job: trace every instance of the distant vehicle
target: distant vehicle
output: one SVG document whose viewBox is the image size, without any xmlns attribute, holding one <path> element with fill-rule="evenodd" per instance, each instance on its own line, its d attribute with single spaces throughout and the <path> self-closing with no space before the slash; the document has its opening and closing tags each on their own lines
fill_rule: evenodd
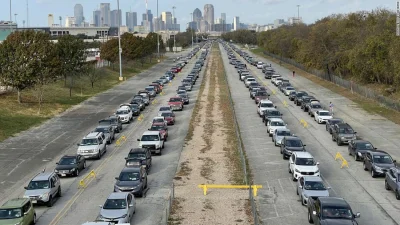
<svg viewBox="0 0 400 225">
<path fill-rule="evenodd" d="M 110 145 L 115 138 L 115 133 L 113 127 L 110 125 L 102 125 L 97 127 L 96 127 L 94 131 L 91 131 L 95 133 L 100 132 L 102 132 L 104 134 L 106 143 Z"/>
<path fill-rule="evenodd" d="M 82 139 L 81 143 L 77 144 L 78 145 L 77 154 L 80 155 L 84 156 L 86 158 L 93 158 L 100 159 L 102 156 L 107 150 L 105 137 L 103 133 L 99 132 L 97 133 L 90 133 Z"/>
<path fill-rule="evenodd" d="M 306 149 L 304 147 L 307 145 L 304 145 L 299 137 L 293 136 L 284 136 L 281 142 L 280 149 L 280 153 L 283 155 L 283 159 L 289 158 L 293 153 L 294 152 L 306 151 Z"/>
<path fill-rule="evenodd" d="M 138 142 L 139 140 L 139 147 L 142 148 L 148 148 L 152 153 L 160 155 L 162 154 L 161 152 L 164 147 L 164 142 L 159 131 L 145 131 L 140 139 L 137 139 Z"/>
<path fill-rule="evenodd" d="M 8 224 L 12 225 L 16 224 L 21 225 L 31 225 L 36 223 L 36 213 L 33 207 L 31 200 L 28 198 L 14 198 L 16 199 L 11 199 L 6 202 L 1 206 L 0 207 L 0 224 L 8 225 Z"/>
<path fill-rule="evenodd" d="M 143 167 L 147 170 L 145 171 L 149 171 L 152 165 L 152 156 L 150 150 L 146 148 L 134 148 L 130 150 L 127 157 L 125 157 L 126 163 L 125 165 L 129 167 Z"/>
<path fill-rule="evenodd" d="M 31 200 L 33 204 L 44 204 L 48 206 L 48 207 L 52 207 L 55 199 L 58 197 L 61 197 L 61 183 L 59 178 L 57 174 L 53 172 L 42 171 L 42 172 L 38 174 L 29 182 L 28 186 L 24 187 L 26 191 L 23 196 Z"/>
<path fill-rule="evenodd" d="M 145 168 L 143 167 L 124 167 L 120 173 L 119 177 L 116 177 L 116 182 L 114 186 L 114 192 L 128 192 L 134 195 L 134 196 L 143 197 L 144 194 L 147 187 L 147 172 Z"/>
<path fill-rule="evenodd" d="M 279 128 L 277 129 L 276 129 L 272 137 L 272 141 L 274 142 L 275 146 L 280 146 L 283 138 L 287 136 L 291 136 L 292 135 L 290 130 L 286 128 Z"/>
<path fill-rule="evenodd" d="M 167 142 L 168 134 L 168 128 L 166 124 L 162 122 L 154 122 L 150 128 L 147 130 L 152 131 L 159 131 L 161 135 L 162 140 L 164 140 L 164 142 Z"/>
<path fill-rule="evenodd" d="M 398 168 L 394 167 L 392 167 L 386 172 L 385 181 L 385 189 L 388 190 L 393 190 L 395 193 L 396 199 L 399 200 L 400 200 L 400 172 Z"/>
<path fill-rule="evenodd" d="M 350 140 L 348 147 L 348 151 L 349 155 L 353 155 L 355 160 L 355 161 L 362 160 L 363 160 L 365 155 L 367 151 L 373 151 L 377 150 L 369 141 L 363 140 L 352 140 L 351 142 Z"/>
<path fill-rule="evenodd" d="M 115 114 L 116 115 L 118 115 L 122 123 L 130 123 L 132 121 L 133 117 L 132 111 L 131 111 L 130 107 L 127 106 L 123 106 L 117 110 Z"/>
<path fill-rule="evenodd" d="M 111 116 L 110 117 L 99 121 L 99 125 L 106 125 L 111 124 L 113 127 L 115 132 L 118 133 L 122 130 L 123 126 L 122 128 L 122 123 L 119 118 L 119 116 L 113 116 L 115 115 Z"/>
<path fill-rule="evenodd" d="M 342 119 L 338 118 L 334 118 L 326 120 L 326 129 L 331 135 L 332 133 L 332 131 L 335 125 L 335 124 L 344 123 L 344 121 Z"/>
<path fill-rule="evenodd" d="M 72 176 L 79 176 L 80 171 L 84 170 L 86 167 L 86 161 L 84 157 L 80 155 L 65 155 L 56 163 L 57 165 L 54 171 L 57 175 L 61 177 Z"/>
<path fill-rule="evenodd" d="M 335 124 L 332 130 L 332 141 L 336 141 L 337 145 L 340 146 L 344 143 L 348 143 L 352 140 L 354 140 L 357 138 L 356 134 L 358 133 L 356 132 L 355 132 L 349 124 L 345 123 L 337 123 L 339 124 Z"/>
<path fill-rule="evenodd" d="M 314 157 L 308 152 L 301 151 L 299 152 L 293 152 L 289 159 L 289 172 L 290 174 L 291 172 L 293 181 L 295 181 L 301 177 L 304 176 L 320 176 L 320 171 L 318 167 L 319 163 L 320 162 L 315 162 Z"/>
<path fill-rule="evenodd" d="M 322 178 L 318 176 L 303 176 L 298 179 L 297 186 L 297 195 L 299 195 L 300 199 L 302 205 L 307 205 L 308 201 L 309 198 L 316 197 L 328 197 L 330 196 L 329 191 L 330 187 L 326 187 L 322 180 Z"/>
<path fill-rule="evenodd" d="M 376 177 L 380 176 L 384 176 L 385 174 L 390 168 L 395 167 L 395 164 L 396 160 L 393 160 L 391 156 L 387 153 L 384 151 L 375 150 L 377 151 L 370 151 L 366 152 L 364 159 L 363 166 L 364 170 L 367 171 L 371 171 L 371 177 L 375 178 Z"/>
<path fill-rule="evenodd" d="M 353 214 L 353 212 L 350 206 L 343 198 L 331 197 L 318 197 L 314 200 L 313 198 L 309 199 L 307 206 L 308 210 L 308 219 L 309 223 L 312 223 L 320 225 L 324 224 L 328 225 L 332 224 L 333 225 L 343 225 L 356 225 L 358 224 L 355 218 L 360 218 L 360 213 Z"/>
<path fill-rule="evenodd" d="M 171 99 L 170 97 L 168 104 L 172 109 L 173 110 L 178 110 L 182 111 L 183 109 L 183 103 L 182 98 L 178 97 L 172 97 Z"/>
<path fill-rule="evenodd" d="M 326 123 L 326 121 L 333 118 L 332 116 L 328 110 L 318 110 L 314 112 L 314 119 L 318 124 L 325 123 Z"/>
<path fill-rule="evenodd" d="M 275 129 L 282 128 L 287 128 L 286 125 L 287 125 L 282 119 L 278 118 L 272 118 L 267 121 L 267 131 L 270 137 L 272 137 L 273 133 L 274 133 Z"/>
<path fill-rule="evenodd" d="M 134 197 L 131 193 L 123 192 L 115 192 L 111 193 L 104 204 L 104 205 L 100 206 L 101 208 L 99 215 L 96 220 L 99 221 L 111 222 L 115 224 L 130 223 L 131 220 L 135 211 L 136 202 Z"/>
</svg>

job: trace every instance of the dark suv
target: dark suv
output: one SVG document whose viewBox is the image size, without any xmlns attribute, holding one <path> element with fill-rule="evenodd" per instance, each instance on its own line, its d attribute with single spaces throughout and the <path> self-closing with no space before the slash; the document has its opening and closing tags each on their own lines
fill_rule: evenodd
<svg viewBox="0 0 400 225">
<path fill-rule="evenodd" d="M 299 137 L 293 136 L 284 136 L 281 142 L 280 151 L 280 152 L 283 156 L 283 159 L 286 159 L 290 157 L 294 151 L 306 151 L 304 147 L 307 145 L 304 145 Z"/>
<path fill-rule="evenodd" d="M 395 167 L 395 164 L 396 160 L 393 160 L 391 156 L 387 153 L 384 151 L 375 150 L 377 151 L 370 151 L 366 152 L 364 159 L 363 167 L 365 171 L 371 171 L 371 176 L 374 178 L 378 176 L 384 176 L 385 174 L 390 168 Z"/>
<path fill-rule="evenodd" d="M 399 200 L 400 200 L 400 171 L 398 168 L 394 167 L 388 170 L 388 172 L 386 172 L 385 181 L 385 189 L 388 190 L 393 190 L 395 193 L 396 199 Z"/>
<path fill-rule="evenodd" d="M 148 173 L 152 165 L 152 158 L 150 150 L 146 148 L 133 148 L 135 149 L 131 149 L 128 155 L 125 159 L 126 161 L 126 166 L 133 167 L 144 167 Z"/>
<path fill-rule="evenodd" d="M 344 122 L 342 119 L 338 118 L 331 118 L 333 119 L 328 119 L 326 122 L 326 131 L 328 131 L 330 135 L 331 133 L 332 135 L 332 131 L 335 125 L 339 123 L 344 123 Z"/>
<path fill-rule="evenodd" d="M 57 165 L 54 171 L 57 175 L 62 177 L 71 176 L 78 176 L 80 172 L 81 171 L 86 168 L 86 161 L 84 157 L 80 155 L 65 155 L 56 163 Z"/>
<path fill-rule="evenodd" d="M 307 104 L 312 100 L 310 99 L 316 99 L 312 96 L 302 96 L 301 99 L 301 103 L 300 105 L 304 112 L 307 112 L 306 105 Z"/>
<path fill-rule="evenodd" d="M 353 155 L 355 160 L 356 161 L 361 160 L 359 159 L 363 160 L 365 155 L 367 151 L 374 151 L 378 148 L 375 148 L 369 141 L 361 140 L 353 140 L 349 142 L 348 150 L 349 154 L 349 155 Z"/>
<path fill-rule="evenodd" d="M 356 140 L 356 133 L 349 124 L 345 123 L 338 123 L 337 125 L 336 123 L 332 130 L 332 141 L 334 141 L 336 142 L 338 146 L 340 146 L 344 143 L 348 143 L 353 140 Z"/>
<path fill-rule="evenodd" d="M 308 93 L 303 91 L 298 91 L 295 96 L 294 99 L 294 104 L 298 105 L 297 106 L 301 105 L 302 97 L 304 96 L 308 96 Z"/>
</svg>

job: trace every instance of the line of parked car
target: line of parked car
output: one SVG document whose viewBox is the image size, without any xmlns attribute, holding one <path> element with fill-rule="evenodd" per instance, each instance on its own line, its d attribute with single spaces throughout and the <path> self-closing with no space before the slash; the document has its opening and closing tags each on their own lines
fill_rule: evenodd
<svg viewBox="0 0 400 225">
<path fill-rule="evenodd" d="M 170 98 L 167 106 L 160 106 L 158 116 L 153 119 L 151 126 L 138 140 L 139 146 L 130 150 L 127 157 L 125 167 L 117 178 L 114 187 L 114 192 L 110 194 L 101 209 L 96 222 L 89 222 L 84 225 L 100 224 L 129 224 L 135 211 L 135 196 L 143 197 L 147 189 L 147 175 L 151 167 L 151 160 L 152 152 L 160 155 L 168 138 L 168 125 L 175 125 L 175 115 L 174 110 L 182 110 L 184 104 L 189 104 L 189 98 L 187 92 L 191 90 L 198 77 L 208 52 L 209 44 L 196 48 L 184 57 L 177 57 L 177 63 L 161 77 L 136 93 L 130 102 L 121 104 L 114 114 L 99 121 L 97 126 L 82 139 L 77 148 L 77 154 L 62 156 L 58 162 L 54 171 L 49 171 L 45 169 L 33 177 L 25 188 L 26 190 L 22 198 L 10 199 L 0 207 L 0 224 L 35 224 L 37 219 L 35 210 L 33 206 L 37 204 L 51 207 L 62 194 L 60 177 L 79 176 L 80 172 L 86 168 L 86 159 L 101 159 L 107 150 L 107 145 L 112 144 L 116 137 L 116 133 L 120 133 L 125 127 L 122 125 L 131 123 L 135 117 L 139 117 L 144 109 L 151 104 L 155 97 L 161 93 L 165 85 L 172 81 L 188 62 L 201 49 L 201 54 L 190 74 L 182 81 L 182 85 L 178 89 L 176 97 Z"/>
<path fill-rule="evenodd" d="M 293 181 L 297 181 L 297 185 L 296 192 L 300 199 L 302 205 L 306 205 L 308 209 L 308 220 L 310 223 L 323 224 L 358 224 L 355 219 L 360 217 L 360 213 L 353 213 L 352 209 L 345 199 L 336 197 L 331 197 L 329 191 L 330 188 L 325 185 L 320 175 L 319 164 L 311 154 L 307 152 L 305 146 L 300 137 L 295 136 L 290 130 L 285 122 L 282 118 L 283 115 L 269 98 L 270 95 L 266 87 L 258 82 L 248 69 L 246 63 L 236 57 L 238 55 L 242 56 L 244 60 L 257 68 L 262 70 L 265 75 L 265 78 L 269 79 L 293 102 L 311 115 L 319 125 L 321 123 L 326 123 L 326 130 L 332 134 L 332 140 L 336 141 L 339 145 L 349 143 L 349 154 L 355 154 L 359 159 L 364 159 L 364 167 L 366 170 L 377 166 L 381 167 L 381 162 L 387 162 L 393 166 L 393 161 L 389 155 L 385 152 L 376 150 L 371 143 L 361 140 L 357 140 L 356 134 L 350 126 L 342 120 L 337 118 L 333 118 L 329 110 L 324 110 L 319 101 L 312 96 L 303 91 L 296 91 L 289 81 L 282 78 L 271 66 L 252 58 L 249 54 L 237 48 L 235 45 L 222 42 L 226 51 L 231 64 L 235 66 L 239 75 L 239 79 L 244 82 L 245 86 L 249 89 L 250 95 L 257 105 L 257 114 L 262 118 L 262 122 L 267 126 L 267 132 L 273 143 L 280 148 L 283 159 L 288 159 L 288 172 L 292 174 Z"/>
</svg>

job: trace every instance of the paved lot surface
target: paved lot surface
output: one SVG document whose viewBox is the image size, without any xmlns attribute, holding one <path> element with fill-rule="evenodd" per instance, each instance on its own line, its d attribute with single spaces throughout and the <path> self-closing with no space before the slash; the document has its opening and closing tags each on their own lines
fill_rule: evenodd
<svg viewBox="0 0 400 225">
<path fill-rule="evenodd" d="M 360 224 L 371 225 L 386 225 L 397 224 L 400 219 L 400 204 L 395 198 L 393 193 L 384 189 L 384 181 L 379 178 L 374 179 L 362 169 L 362 164 L 353 160 L 347 153 L 347 146 L 337 146 L 331 139 L 324 126 L 318 124 L 310 117 L 291 102 L 272 84 L 264 78 L 262 72 L 249 64 L 248 67 L 252 73 L 271 90 L 276 90 L 276 94 L 270 98 L 283 114 L 283 118 L 291 131 L 301 138 L 306 145 L 307 150 L 320 162 L 320 170 L 326 184 L 331 187 L 331 196 L 337 196 L 345 198 L 350 204 L 355 212 L 361 212 Z M 261 218 L 264 223 L 273 225 L 308 224 L 306 207 L 302 206 L 296 193 L 296 183 L 291 180 L 291 176 L 288 172 L 288 160 L 283 160 L 278 147 L 274 146 L 266 131 L 266 127 L 256 113 L 256 107 L 242 81 L 238 80 L 238 75 L 235 68 L 229 64 L 226 54 L 223 54 L 224 63 L 228 76 L 228 81 L 231 89 L 235 90 L 232 95 L 244 144 L 256 184 L 261 184 L 265 187 L 260 190 L 257 202 Z M 359 109 L 354 108 L 354 104 L 342 97 L 299 77 L 292 78 L 288 76 L 295 88 L 304 90 L 316 97 L 326 104 L 333 100 L 335 107 L 335 115 L 344 119 L 364 138 L 371 141 L 378 147 L 389 151 L 390 147 L 394 147 L 394 138 L 398 134 L 399 127 L 376 116 L 371 116 Z M 349 161 L 350 169 L 340 169 L 340 164 L 333 159 L 338 151 Z M 374 131 L 372 126 L 375 122 L 372 118 L 379 118 L 383 127 Z M 284 68 L 277 68 L 278 72 L 283 75 L 292 73 Z M 306 120 L 309 124 L 309 128 L 303 128 L 300 124 L 300 119 Z M 288 108 L 283 105 L 284 101 L 288 102 Z M 275 68 L 280 67 L 273 64 Z M 226 53 L 222 48 L 222 52 Z"/>
<path fill-rule="evenodd" d="M 0 174 L 1 185 L 0 189 L 2 202 L 11 197 L 22 196 L 24 192 L 23 188 L 30 179 L 44 167 L 48 170 L 54 170 L 55 162 L 64 154 L 76 154 L 76 145 L 84 135 L 96 126 L 98 120 L 108 116 L 116 110 L 119 104 L 129 101 L 132 95 L 163 74 L 172 64 L 172 60 L 170 59 L 140 74 L 118 86 L 87 101 L 71 110 L 39 127 L 23 133 L 18 137 L 9 139 L 0 145 L 0 163 L 1 171 L 8 171 Z M 80 178 L 86 175 L 88 171 L 93 169 L 97 172 L 97 176 L 84 191 L 77 188 L 79 179 L 73 178 L 62 179 L 62 191 L 63 195 L 52 208 L 41 206 L 35 207 L 39 220 L 37 224 L 62 224 L 69 225 L 92 221 L 97 217 L 99 210 L 98 205 L 102 205 L 109 194 L 113 191 L 114 177 L 118 176 L 125 163 L 124 159 L 131 148 L 138 146 L 137 138 L 149 127 L 152 119 L 157 113 L 159 106 L 166 105 L 167 100 L 176 93 L 175 91 L 181 80 L 189 71 L 193 67 L 195 58 L 191 61 L 169 86 L 165 86 L 164 96 L 158 96 L 156 104 L 148 106 L 144 112 L 144 118 L 142 122 L 136 121 L 128 125 L 124 125 L 123 132 L 117 136 L 125 135 L 127 139 L 126 143 L 120 147 L 115 147 L 114 143 L 108 146 L 108 150 L 101 160 L 88 161 L 87 165 L 88 169 L 80 174 Z M 149 189 L 145 198 L 137 198 L 136 213 L 131 224 L 160 224 L 171 192 L 172 179 L 175 174 L 181 150 L 184 140 L 202 76 L 201 75 L 193 90 L 189 95 L 191 102 L 182 112 L 177 112 L 177 120 L 175 125 L 169 128 L 169 137 L 162 155 L 153 157 L 153 166 L 148 177 Z"/>
</svg>

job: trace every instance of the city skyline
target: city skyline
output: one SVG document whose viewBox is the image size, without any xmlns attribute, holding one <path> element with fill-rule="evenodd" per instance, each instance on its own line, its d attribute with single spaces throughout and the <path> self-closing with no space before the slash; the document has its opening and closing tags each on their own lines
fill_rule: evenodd
<svg viewBox="0 0 400 225">
<path fill-rule="evenodd" d="M 300 15 L 305 23 L 312 23 L 317 20 L 335 13 L 345 13 L 363 10 L 371 10 L 380 7 L 394 10 L 396 1 L 390 0 L 382 0 L 377 5 L 376 1 L 370 0 L 287 0 L 252 0 L 250 5 L 247 0 L 233 0 L 234 5 L 227 3 L 227 0 L 222 0 L 217 3 L 212 3 L 214 7 L 214 16 L 223 13 L 227 14 L 226 23 L 233 23 L 233 18 L 236 16 L 240 17 L 240 21 L 251 24 L 255 23 L 260 24 L 268 24 L 279 18 L 287 18 L 297 16 L 297 4 L 300 4 Z M 52 14 L 57 25 L 60 15 L 65 25 L 65 18 L 74 16 L 74 6 L 80 3 L 83 7 L 85 22 L 91 22 L 93 17 L 93 11 L 99 8 L 99 3 L 109 3 L 111 9 L 116 9 L 116 1 L 99 0 L 76 1 L 72 0 L 67 2 L 56 0 L 29 0 L 29 22 L 26 16 L 26 2 L 22 1 L 12 0 L 12 15 L 17 14 L 17 22 L 22 28 L 23 20 L 32 27 L 44 27 L 48 25 L 48 14 Z M 210 4 L 210 1 L 197 1 L 196 5 L 180 0 L 174 0 L 167 2 L 159 2 L 159 14 L 163 11 L 171 11 L 173 5 L 179 6 L 176 10 L 176 16 L 183 25 L 181 30 L 186 28 L 185 24 L 192 21 L 191 14 L 195 8 L 203 9 L 205 4 Z M 145 5 L 145 1 L 140 1 L 133 3 L 130 1 L 120 0 L 120 5 L 122 13 L 122 25 L 126 25 L 125 13 L 130 11 L 137 12 L 140 16 L 146 10 Z M 7 3 L 5 7 L 0 8 L 0 15 L 4 15 L 0 20 L 9 20 L 9 8 Z M 155 17 L 159 17 L 156 15 L 156 0 L 148 0 L 148 8 L 154 12 Z M 238 3 L 242 7 L 235 7 Z"/>
</svg>

